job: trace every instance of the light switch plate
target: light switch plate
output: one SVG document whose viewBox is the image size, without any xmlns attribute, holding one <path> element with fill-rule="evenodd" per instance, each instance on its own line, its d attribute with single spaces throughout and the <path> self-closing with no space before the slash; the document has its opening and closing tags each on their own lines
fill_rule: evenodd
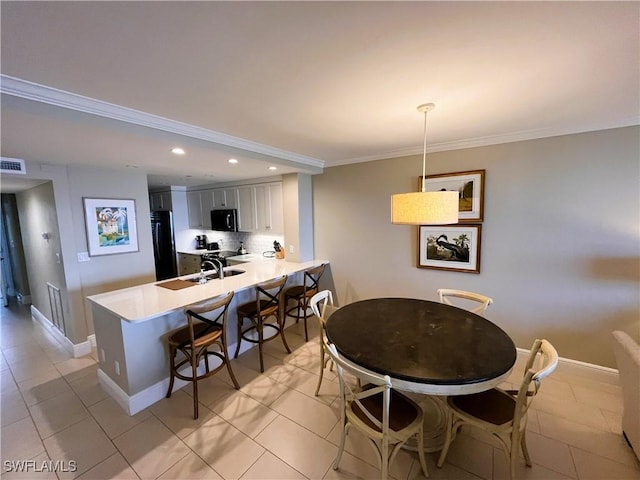
<svg viewBox="0 0 640 480">
<path fill-rule="evenodd" d="M 89 258 L 88 252 L 80 252 L 77 254 L 78 262 L 86 262 L 90 261 L 90 256 Z"/>
</svg>

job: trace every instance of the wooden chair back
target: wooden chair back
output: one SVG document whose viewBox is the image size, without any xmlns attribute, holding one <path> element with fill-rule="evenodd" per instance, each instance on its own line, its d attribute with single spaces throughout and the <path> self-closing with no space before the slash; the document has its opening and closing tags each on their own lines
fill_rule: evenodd
<svg viewBox="0 0 640 480">
<path fill-rule="evenodd" d="M 452 289 L 446 289 L 442 288 L 437 290 L 440 303 L 459 307 L 470 311 L 481 316 L 493 302 L 492 298 L 476 293 L 467 291 Z M 469 303 L 473 304 L 477 303 L 480 305 L 468 307 Z M 452 301 L 452 299 L 457 299 L 462 301 L 460 302 Z"/>
</svg>

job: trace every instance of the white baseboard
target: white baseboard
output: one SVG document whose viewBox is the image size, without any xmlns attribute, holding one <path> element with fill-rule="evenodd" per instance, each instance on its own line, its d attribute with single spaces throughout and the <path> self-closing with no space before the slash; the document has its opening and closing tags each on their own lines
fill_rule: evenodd
<svg viewBox="0 0 640 480">
<path fill-rule="evenodd" d="M 98 370 L 98 378 L 100 383 L 103 388 L 123 409 L 128 415 L 132 416 L 157 402 L 162 399 L 165 398 L 169 384 L 169 378 L 165 379 L 155 384 L 136 394 L 130 396 L 125 392 L 100 368 Z M 177 390 L 188 384 L 188 382 L 175 378 L 173 391 Z"/>
<path fill-rule="evenodd" d="M 128 415 L 134 415 L 153 404 L 165 398 L 168 388 L 170 380 L 169 378 L 164 379 L 131 396 L 129 395 L 109 377 L 109 375 L 99 368 L 98 371 L 98 378 L 105 391 L 112 396 Z M 190 383 L 175 377 L 172 391 L 176 391 Z M 199 374 L 203 374 L 205 371 L 204 361 L 202 361 L 198 369 Z M 190 376 L 190 367 L 188 365 L 179 370 Z M 241 353 L 253 347 L 252 343 L 247 346 L 245 341 L 245 345 L 241 349 Z M 235 343 L 228 348 L 228 351 L 235 351 Z"/>
<path fill-rule="evenodd" d="M 78 358 L 90 354 L 92 350 L 92 344 L 90 340 L 77 344 L 72 343 L 59 329 L 55 327 L 51 321 L 34 306 L 30 306 L 32 318 L 44 327 L 61 345 L 67 352 L 75 358 Z M 95 344 L 95 335 L 93 335 L 93 344 Z"/>
<path fill-rule="evenodd" d="M 589 377 L 603 382 L 617 384 L 618 382 L 618 370 L 613 368 L 598 365 L 561 357 L 559 357 L 559 368 L 570 374 L 585 377 Z M 517 354 L 523 358 L 527 358 L 530 353 L 530 349 L 517 348 Z"/>
<path fill-rule="evenodd" d="M 157 402 L 165 398 L 169 383 L 169 377 L 148 387 L 142 391 L 130 396 L 125 392 L 102 370 L 98 368 L 98 376 L 100 383 L 104 389 L 123 409 L 129 415 L 134 415 Z M 584 376 L 600 376 L 604 375 L 609 378 L 612 383 L 617 382 L 618 376 L 618 371 L 614 369 L 586 363 L 569 359 L 560 358 L 559 363 L 564 368 L 571 368 L 571 373 Z M 173 391 L 178 390 L 188 384 L 188 382 L 175 378 Z M 517 354 L 523 358 L 528 357 L 529 353 L 528 349 L 517 348 Z M 243 341 L 240 354 L 254 347 L 254 345 Z M 228 351 L 233 353 L 237 345 L 234 344 L 229 346 Z"/>
</svg>

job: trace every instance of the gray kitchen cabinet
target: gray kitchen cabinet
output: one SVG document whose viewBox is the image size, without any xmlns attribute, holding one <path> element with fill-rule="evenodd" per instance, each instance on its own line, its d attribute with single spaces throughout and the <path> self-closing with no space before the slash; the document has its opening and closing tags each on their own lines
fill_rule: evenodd
<svg viewBox="0 0 640 480">
<path fill-rule="evenodd" d="M 183 253 L 178 253 L 178 272 L 179 276 L 192 274 L 200 272 L 201 256 L 199 255 Z"/>
</svg>

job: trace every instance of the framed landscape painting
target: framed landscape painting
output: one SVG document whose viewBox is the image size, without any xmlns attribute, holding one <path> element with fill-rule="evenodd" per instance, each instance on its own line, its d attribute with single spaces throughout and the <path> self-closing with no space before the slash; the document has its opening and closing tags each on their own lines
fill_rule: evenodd
<svg viewBox="0 0 640 480">
<path fill-rule="evenodd" d="M 459 223 L 478 222 L 483 222 L 484 198 L 484 186 L 485 170 L 477 170 L 473 171 L 458 172 L 434 175 L 426 175 L 426 191 L 457 191 L 459 195 Z"/>
<path fill-rule="evenodd" d="M 473 273 L 480 273 L 480 257 L 481 225 L 469 225 L 464 224 L 449 226 L 419 226 L 419 238 L 418 267 Z"/>
<path fill-rule="evenodd" d="M 138 245 L 135 210 L 135 201 L 127 199 L 111 199 L 83 198 L 84 206 L 89 256 L 95 256 L 133 252 L 138 251 Z"/>
</svg>

